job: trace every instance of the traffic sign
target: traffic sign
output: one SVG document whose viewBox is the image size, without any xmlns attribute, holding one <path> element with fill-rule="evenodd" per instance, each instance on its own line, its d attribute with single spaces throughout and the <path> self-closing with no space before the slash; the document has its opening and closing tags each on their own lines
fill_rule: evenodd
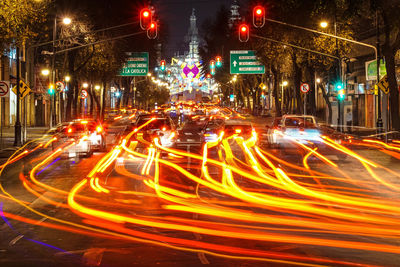
<svg viewBox="0 0 400 267">
<path fill-rule="evenodd" d="M 379 89 L 380 89 L 386 94 L 390 93 L 389 92 L 389 85 L 387 77 L 387 75 L 385 75 L 379 82 L 377 85 Z"/>
<path fill-rule="evenodd" d="M 81 90 L 81 95 L 80 95 L 82 99 L 86 99 L 88 96 L 88 91 L 84 89 Z"/>
<path fill-rule="evenodd" d="M 122 76 L 146 76 L 148 72 L 149 68 L 149 53 L 147 52 L 130 52 L 126 54 L 128 54 L 128 58 L 124 64 L 122 69 L 119 75 Z"/>
<path fill-rule="evenodd" d="M 10 85 L 9 81 L 0 81 L 0 97 L 8 97 L 9 95 L 9 89 Z"/>
<path fill-rule="evenodd" d="M 310 87 L 308 83 L 302 83 L 300 87 L 301 92 L 306 93 L 310 90 Z"/>
<path fill-rule="evenodd" d="M 56 83 L 56 87 L 57 91 L 63 91 L 65 89 L 65 85 L 64 82 L 60 81 L 57 81 Z"/>
<path fill-rule="evenodd" d="M 21 100 L 22 99 L 27 95 L 30 93 L 31 89 L 21 80 L 20 81 L 19 90 Z M 17 93 L 17 86 L 14 86 L 12 90 L 16 95 Z"/>
<path fill-rule="evenodd" d="M 265 72 L 265 67 L 262 63 L 257 60 L 257 56 L 255 55 L 255 51 L 251 50 L 233 50 L 235 51 L 230 51 L 230 73 L 233 74 L 264 74 Z"/>
</svg>

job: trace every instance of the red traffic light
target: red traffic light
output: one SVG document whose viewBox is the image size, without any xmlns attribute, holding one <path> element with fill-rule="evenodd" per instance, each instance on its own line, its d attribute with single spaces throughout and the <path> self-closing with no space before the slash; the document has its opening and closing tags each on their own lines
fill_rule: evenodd
<svg viewBox="0 0 400 267">
<path fill-rule="evenodd" d="M 166 67 L 166 61 L 165 60 L 161 60 L 160 63 L 160 67 L 161 71 L 164 71 Z"/>
<path fill-rule="evenodd" d="M 143 30 L 147 30 L 149 27 L 152 21 L 152 15 L 151 11 L 147 8 L 145 8 L 140 11 L 140 26 Z"/>
<path fill-rule="evenodd" d="M 212 75 L 208 73 L 206 76 L 207 79 L 211 79 Z"/>
<path fill-rule="evenodd" d="M 249 39 L 249 26 L 246 24 L 241 24 L 239 27 L 239 40 L 242 42 L 247 42 Z"/>
<path fill-rule="evenodd" d="M 265 24 L 265 8 L 262 6 L 255 6 L 253 10 L 253 23 L 254 27 L 259 28 L 263 27 Z"/>
<path fill-rule="evenodd" d="M 147 30 L 147 35 L 149 39 L 155 39 L 157 36 L 157 24 L 155 22 L 151 22 Z"/>
</svg>

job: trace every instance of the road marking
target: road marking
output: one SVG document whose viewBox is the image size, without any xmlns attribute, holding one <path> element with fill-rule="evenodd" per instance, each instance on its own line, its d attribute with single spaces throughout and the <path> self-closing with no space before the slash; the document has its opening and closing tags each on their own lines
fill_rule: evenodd
<svg viewBox="0 0 400 267">
<path fill-rule="evenodd" d="M 18 236 L 9 242 L 9 246 L 14 246 L 18 241 L 24 237 L 24 235 L 20 235 Z"/>
</svg>

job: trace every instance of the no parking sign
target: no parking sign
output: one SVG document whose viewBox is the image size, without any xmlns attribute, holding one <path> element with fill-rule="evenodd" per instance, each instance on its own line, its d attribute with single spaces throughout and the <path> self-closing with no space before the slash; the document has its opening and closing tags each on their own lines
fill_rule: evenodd
<svg viewBox="0 0 400 267">
<path fill-rule="evenodd" d="M 302 83 L 300 87 L 301 92 L 306 93 L 310 90 L 310 87 L 308 83 Z"/>
</svg>

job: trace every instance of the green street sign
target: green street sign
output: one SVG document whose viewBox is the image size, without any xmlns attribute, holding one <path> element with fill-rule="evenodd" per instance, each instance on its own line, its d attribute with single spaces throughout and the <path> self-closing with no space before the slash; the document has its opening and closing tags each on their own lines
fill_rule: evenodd
<svg viewBox="0 0 400 267">
<path fill-rule="evenodd" d="M 126 54 L 129 56 L 126 62 L 123 66 L 121 71 L 120 72 L 119 76 L 146 76 L 148 72 L 149 68 L 149 56 L 148 52 L 131 52 Z"/>
<path fill-rule="evenodd" d="M 264 74 L 265 72 L 265 67 L 262 63 L 258 61 L 254 51 L 250 50 L 233 50 L 235 51 L 230 51 L 230 73 L 233 74 Z"/>
<path fill-rule="evenodd" d="M 366 73 L 366 80 L 368 81 L 377 79 L 377 62 L 376 60 L 372 60 L 365 63 Z M 380 78 L 381 78 L 387 74 L 386 69 L 385 61 L 381 60 L 380 59 L 379 70 L 380 68 L 379 72 Z"/>
</svg>

